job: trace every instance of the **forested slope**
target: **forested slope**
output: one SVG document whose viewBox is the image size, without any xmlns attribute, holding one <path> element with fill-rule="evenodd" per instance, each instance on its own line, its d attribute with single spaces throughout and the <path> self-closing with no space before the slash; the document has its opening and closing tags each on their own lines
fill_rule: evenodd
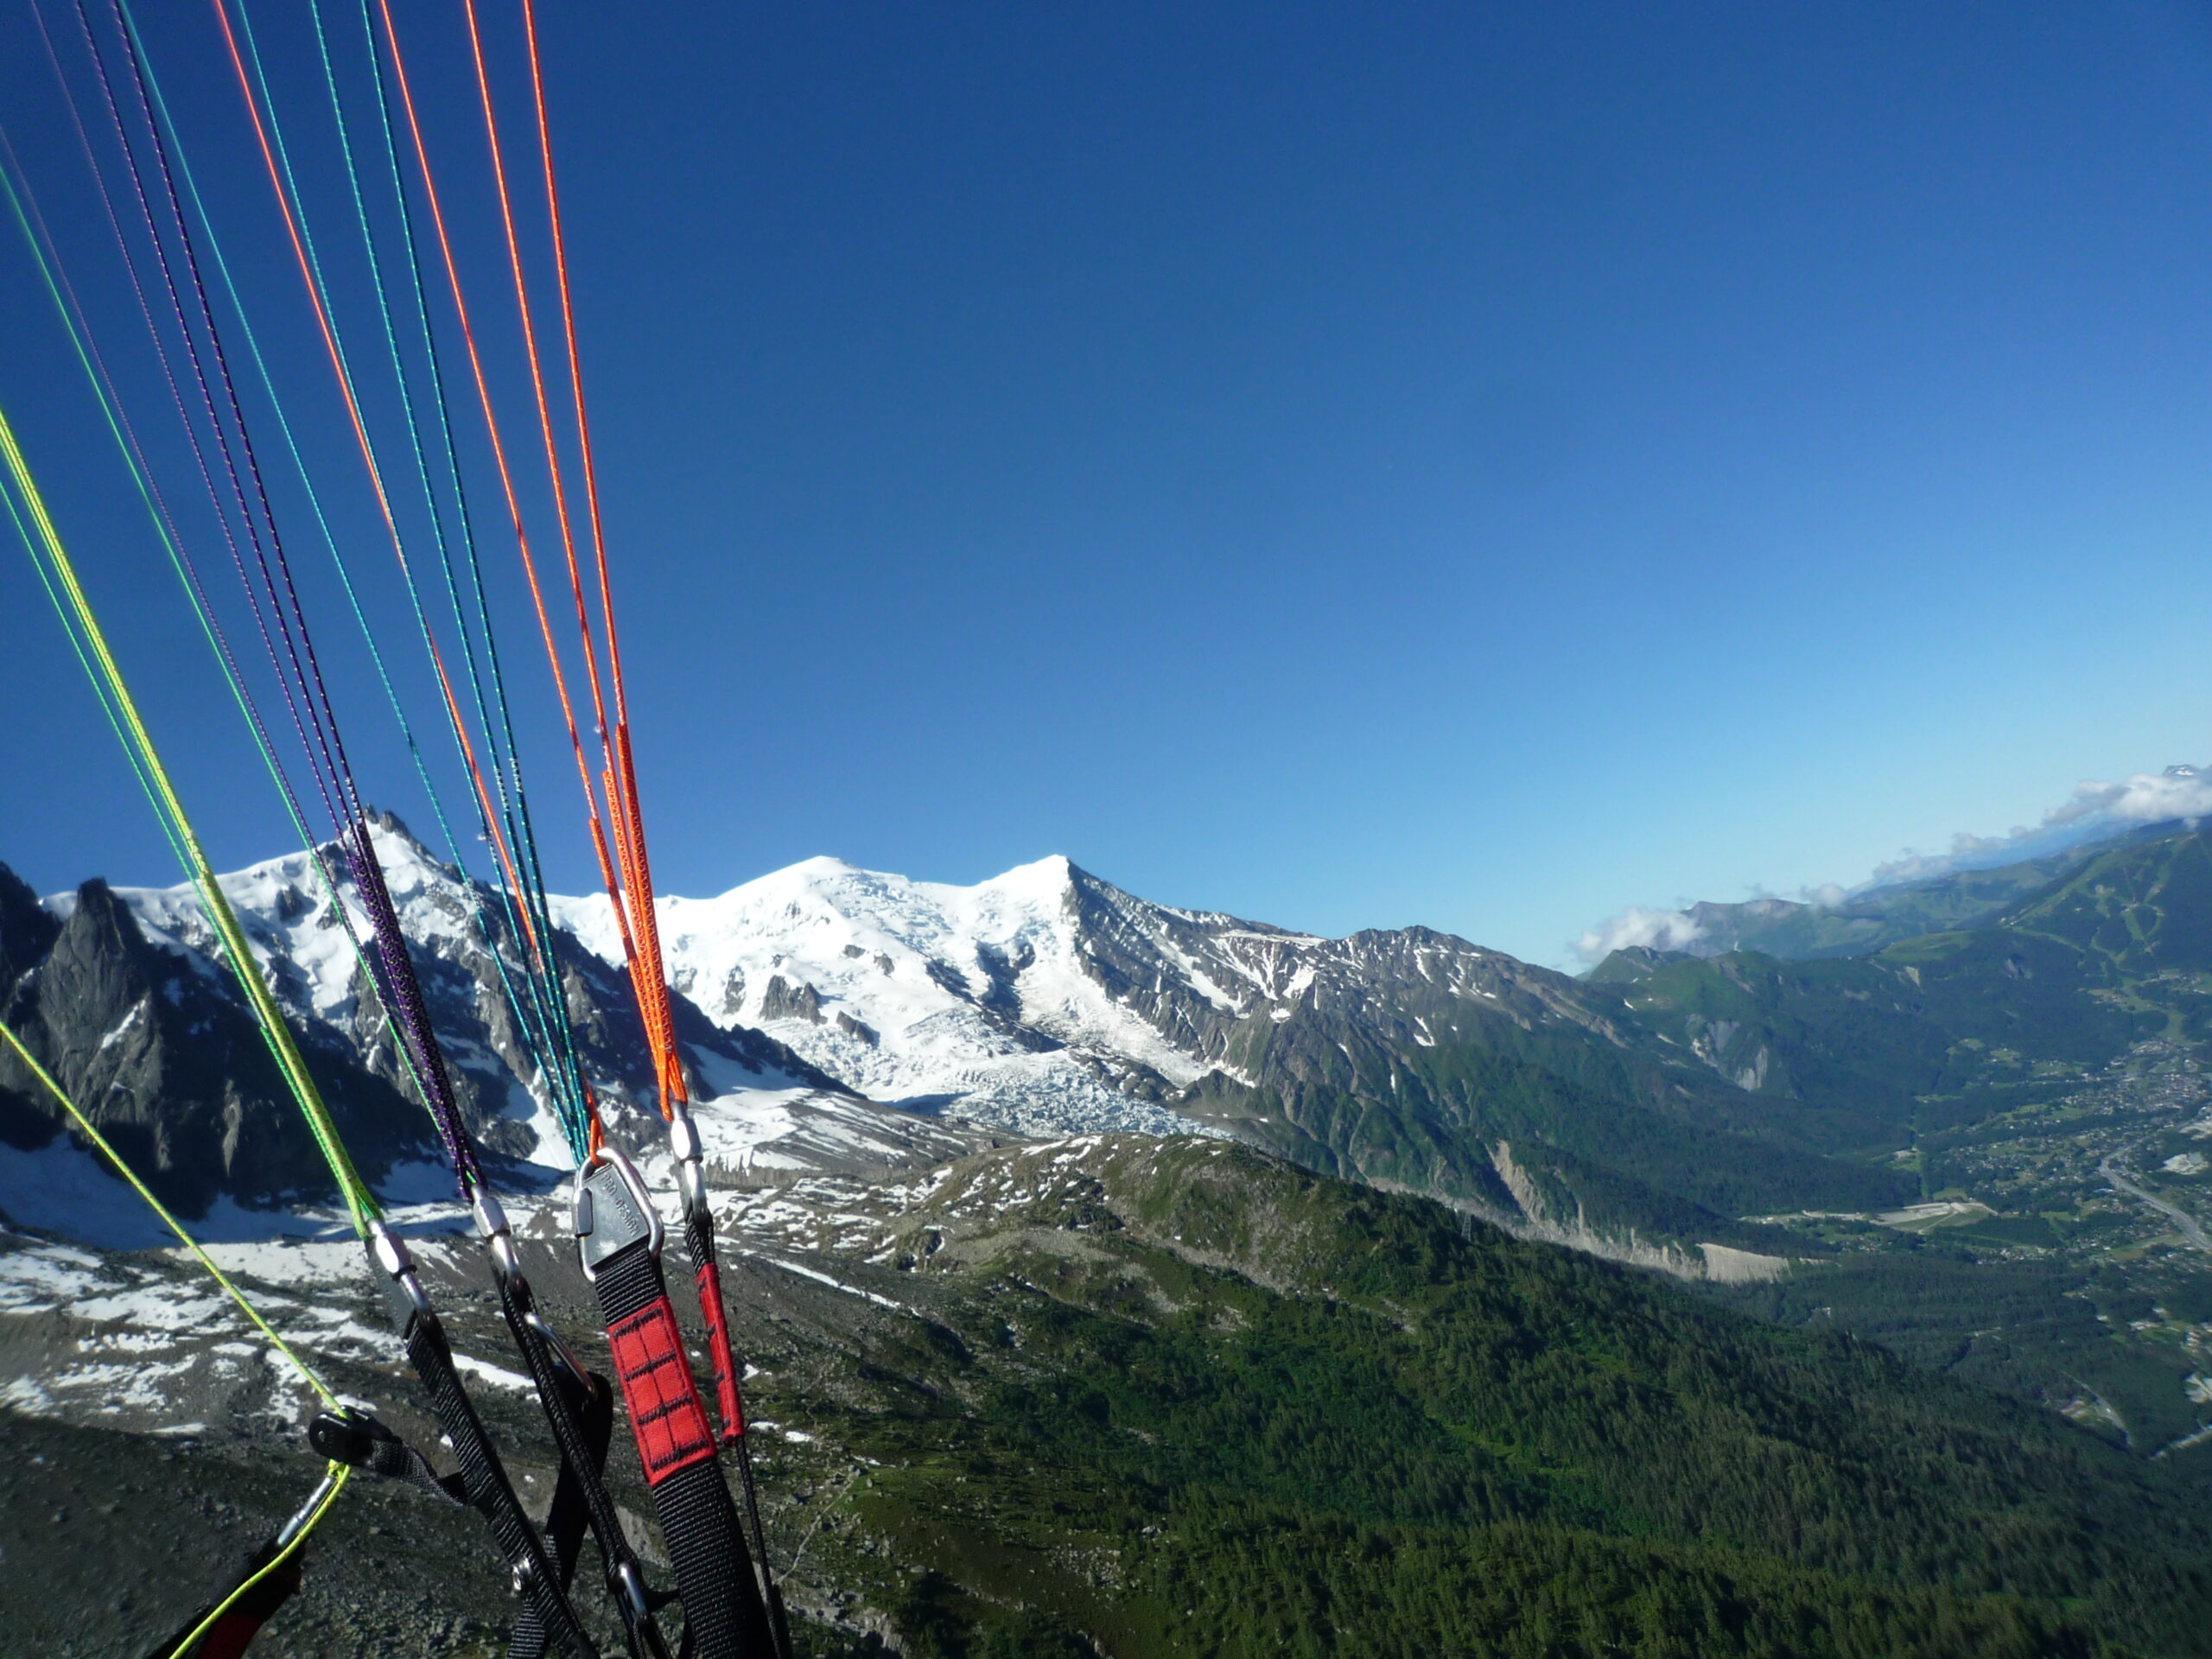
<svg viewBox="0 0 2212 1659">
<path fill-rule="evenodd" d="M 925 1653 L 1081 1652 L 1080 1636 L 1117 1653 L 2040 1654 L 2207 1650 L 2211 1535 L 2196 1488 L 2036 1411 L 1929 1375 L 1847 1337 L 1782 1331 L 1706 1307 L 1660 1281 L 1471 1224 L 1429 1202 L 1346 1186 L 1234 1149 L 1125 1141 L 1083 1154 L 997 1153 L 972 1162 L 885 1236 L 931 1300 L 929 1322 L 862 1356 L 863 1388 L 811 1402 L 807 1429 L 869 1459 L 841 1546 Z"/>
</svg>

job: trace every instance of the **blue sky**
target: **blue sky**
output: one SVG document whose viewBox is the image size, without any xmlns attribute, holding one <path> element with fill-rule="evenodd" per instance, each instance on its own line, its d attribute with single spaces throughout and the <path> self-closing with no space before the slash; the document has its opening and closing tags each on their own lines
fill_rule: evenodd
<svg viewBox="0 0 2212 1659">
<path fill-rule="evenodd" d="M 664 890 L 706 893 L 810 854 L 959 881 L 1056 851 L 1145 896 L 1332 932 L 1421 921 L 1549 963 L 1581 929 L 1624 906 L 1858 880 L 1897 852 L 2032 822 L 2080 781 L 2209 758 L 2207 542 L 2212 525 L 2212 22 L 2170 5 L 595 7 L 546 0 L 551 95 L 657 870 Z M 220 861 L 280 851 L 284 827 L 12 245 L 0 259 L 0 385 Z M 0 558 L 0 855 L 39 886 L 178 879 L 17 551 Z M 288 388 L 337 474 L 346 454 L 204 14 L 181 8 L 149 32 Z M 118 355 L 135 346 L 130 309 L 21 16 L 0 45 L 0 108 Z M 554 885 L 593 885 L 575 788 L 511 571 L 499 589 Z M 411 821 L 426 816 L 386 714 L 334 608 L 325 632 L 359 773 Z M 404 613 L 374 551 L 372 611 L 404 643 Z M 304 90 L 307 63 L 271 7 L 271 51 Z M 420 654 L 394 651 L 413 698 L 425 696 Z M 427 3 L 406 11 L 430 42 L 449 19 Z"/>
</svg>

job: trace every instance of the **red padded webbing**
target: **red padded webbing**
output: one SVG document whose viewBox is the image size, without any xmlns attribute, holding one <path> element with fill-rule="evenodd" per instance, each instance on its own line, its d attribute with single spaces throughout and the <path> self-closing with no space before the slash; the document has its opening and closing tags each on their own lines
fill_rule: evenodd
<svg viewBox="0 0 2212 1659">
<path fill-rule="evenodd" d="M 704 1408 L 699 1400 L 684 1355 L 680 1331 L 669 1300 L 664 1294 L 609 1328 L 607 1333 L 617 1374 L 649 1484 L 657 1484 L 682 1468 L 715 1456 L 715 1444 Z"/>
</svg>

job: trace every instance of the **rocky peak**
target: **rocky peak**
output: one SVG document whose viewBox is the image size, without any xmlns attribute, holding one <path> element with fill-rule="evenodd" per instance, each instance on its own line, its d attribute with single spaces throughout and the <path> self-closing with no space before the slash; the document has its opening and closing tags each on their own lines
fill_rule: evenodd
<svg viewBox="0 0 2212 1659">
<path fill-rule="evenodd" d="M 60 930 L 60 925 L 41 903 L 34 890 L 3 863 L 0 863 L 0 1007 L 4 1007 L 9 988 L 47 956 Z"/>
</svg>

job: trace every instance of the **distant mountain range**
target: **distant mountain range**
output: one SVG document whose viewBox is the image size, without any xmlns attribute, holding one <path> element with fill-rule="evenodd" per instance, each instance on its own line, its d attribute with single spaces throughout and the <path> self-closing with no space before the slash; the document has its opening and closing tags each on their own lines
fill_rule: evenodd
<svg viewBox="0 0 2212 1659">
<path fill-rule="evenodd" d="M 2179 908 L 2201 838 L 2176 824 L 2013 868 L 1941 875 L 1827 912 L 1767 901 L 1702 908 L 1737 948 L 1719 957 L 1624 950 L 1580 980 L 1421 927 L 1325 939 L 1232 916 L 1154 905 L 1055 857 L 969 888 L 921 882 L 817 858 L 709 899 L 661 901 L 679 1028 L 715 1148 L 732 1164 L 895 1165 L 982 1135 L 1136 1129 L 1228 1135 L 1324 1172 L 1439 1197 L 1524 1232 L 1686 1273 L 1756 1273 L 1805 1246 L 1743 1217 L 1803 1210 L 1878 1211 L 1923 1197 L 1908 1154 L 1920 1096 L 2001 1087 L 2041 1065 L 2100 1064 L 2169 1018 L 2193 1033 L 2202 1016 L 2189 986 L 2139 987 L 2212 942 L 2212 909 Z M 176 1198 L 202 1206 L 220 1192 L 254 1203 L 315 1187 L 315 1164 L 221 972 L 189 891 L 84 889 L 41 902 L 0 873 L 0 964 L 12 969 L 1 1009 L 108 1122 L 140 1138 Z M 430 1155 L 423 1116 L 398 1095 L 397 1055 L 299 855 L 225 879 L 365 1162 L 380 1173 Z M 390 819 L 378 840 L 479 1137 L 511 1159 L 565 1162 L 511 1027 L 476 914 L 494 910 Z M 605 898 L 556 900 L 573 1017 L 619 1127 L 636 1128 L 648 1075 Z M 55 1128 L 38 1095 L 0 1066 L 0 1134 L 28 1146 Z M 2089 918 L 2125 872 L 2126 923 Z"/>
<path fill-rule="evenodd" d="M 1054 858 L 969 889 L 920 883 L 817 859 L 707 900 L 664 899 L 663 921 L 682 1037 L 702 1095 L 724 1103 L 701 1121 L 733 1158 L 791 1158 L 799 1128 L 765 1136 L 762 1113 L 798 1127 L 819 1119 L 810 1167 L 848 1138 L 849 1155 L 893 1161 L 975 1127 L 1022 1133 L 1133 1128 L 1230 1135 L 1323 1170 L 1437 1195 L 1531 1232 L 1692 1273 L 1758 1249 L 1763 1233 L 1736 1217 L 1800 1205 L 1869 1205 L 1912 1196 L 1895 1173 L 1831 1155 L 1880 1130 L 1751 1105 L 1737 1077 L 1623 1015 L 1618 994 L 1422 928 L 1323 939 L 1241 918 L 1154 905 Z M 188 890 L 111 890 L 99 883 L 41 903 L 10 878 L 0 944 L 18 968 L 4 1012 L 106 1121 L 141 1126 L 173 1196 L 198 1206 L 219 1192 L 257 1203 L 315 1187 L 316 1175 L 221 973 Z M 224 879 L 288 1009 L 310 1035 L 349 1135 L 378 1171 L 429 1156 L 423 1117 L 398 1096 L 397 1055 L 298 855 Z M 488 944 L 470 918 L 494 910 L 390 820 L 378 834 L 396 899 L 480 1138 L 513 1159 L 564 1161 L 499 998 Z M 647 1077 L 604 899 L 557 901 L 572 1011 L 620 1129 Z M 12 1139 L 22 1145 L 55 1126 L 36 1093 L 1 1069 Z M 221 1048 L 182 1040 L 219 1011 Z"/>
<path fill-rule="evenodd" d="M 1614 992 L 1624 1014 L 1659 1039 L 1697 1053 L 1756 1095 L 1778 1096 L 1900 1136 L 1929 1128 L 1924 1103 L 1942 1097 L 1954 1116 L 1992 1109 L 2004 1090 L 2057 1069 L 2067 1073 L 2105 1064 L 2145 1039 L 2200 1040 L 2212 1026 L 2212 993 L 2196 977 L 2212 957 L 2212 838 L 2185 823 L 2146 826 L 2094 847 L 1999 870 L 1949 874 L 1874 897 L 1855 915 L 1736 908 L 1738 945 L 1719 957 L 1635 948 L 1614 952 L 1582 982 Z M 1853 926 L 1864 933 L 1846 945 L 1834 932 Z"/>
<path fill-rule="evenodd" d="M 2210 1652 L 2202 1463 L 2212 1429 L 2212 1285 L 2199 1244 L 2212 1147 L 2212 836 L 2174 823 L 2040 863 L 1922 881 L 1859 917 L 1901 937 L 1800 942 L 1770 912 L 1765 950 L 1617 953 L 1580 980 L 1419 927 L 1330 939 L 1142 900 L 1058 858 L 960 888 L 813 861 L 663 912 L 680 1036 L 717 1181 L 777 1563 L 817 1652 L 1097 1653 L 1325 1651 L 1991 1655 Z M 202 1231 L 345 1389 L 423 1433 L 348 1239 L 310 1209 L 320 1177 L 187 892 L 84 887 L 44 900 L 0 871 L 0 1011 Z M 199 1548 L 198 1492 L 250 1496 L 299 1408 L 175 1255 L 98 1237 L 130 1198 L 73 1146 L 28 1077 L 0 1065 L 0 1403 L 24 1445 L 0 1517 L 91 1510 L 79 1528 L 8 1530 L 41 1586 L 67 1579 L 110 1486 L 130 1485 Z M 588 1346 L 597 1333 L 550 1182 L 563 1158 L 502 1007 L 478 895 L 388 819 L 376 834 L 407 935 L 548 1306 Z M 344 942 L 296 855 L 224 879 L 357 1154 L 389 1194 L 435 1192 L 429 1137 Z M 500 1582 L 462 1521 L 395 1507 L 378 1535 L 435 1538 L 404 1599 L 326 1573 L 297 1612 L 329 1650 L 491 1641 L 489 1627 L 437 1630 L 438 1608 L 504 1609 Z M 602 899 L 558 901 L 569 1009 L 619 1139 L 651 1145 L 645 1059 Z M 537 1440 L 474 1255 L 450 1208 L 417 1203 L 404 1217 L 499 1432 L 528 1457 Z M 99 1584 L 9 1605 L 15 1628 L 141 1649 L 138 1611 Z M 1592 1255 L 1700 1281 L 1693 1293 Z M 616 1495 L 641 1512 L 643 1485 L 626 1464 Z"/>
</svg>

